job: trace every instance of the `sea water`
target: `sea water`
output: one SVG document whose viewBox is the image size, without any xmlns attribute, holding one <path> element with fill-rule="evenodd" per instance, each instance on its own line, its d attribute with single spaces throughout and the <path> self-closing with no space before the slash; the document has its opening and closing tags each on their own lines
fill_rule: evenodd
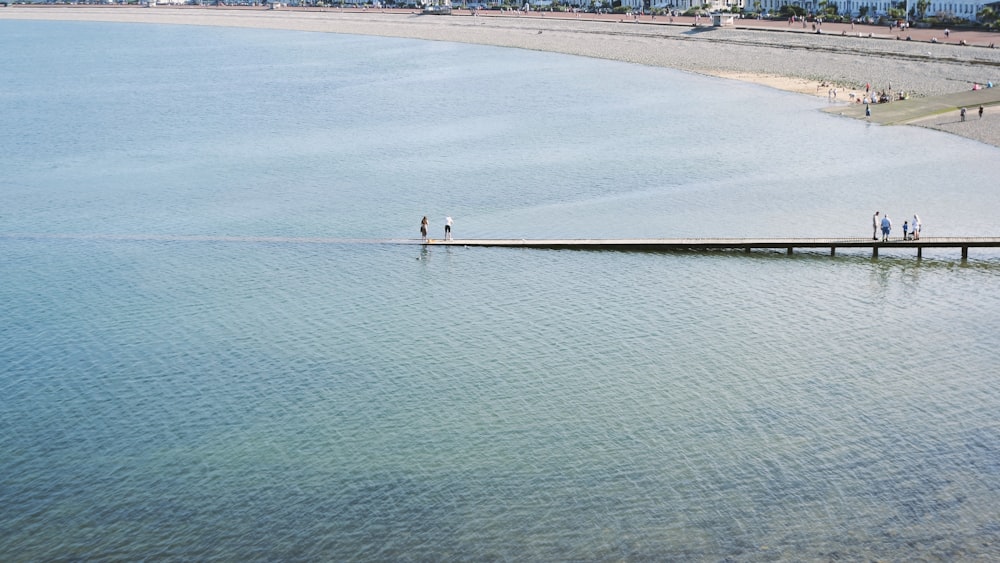
<svg viewBox="0 0 1000 563">
<path fill-rule="evenodd" d="M 1000 256 L 974 248 L 964 263 L 955 251 L 857 253 L 640 253 L 422 247 L 413 243 L 423 215 L 440 238 L 446 214 L 455 218 L 455 237 L 613 237 L 868 236 L 876 208 L 900 223 L 919 212 L 928 236 L 998 236 L 997 149 L 929 130 L 873 125 L 818 113 L 824 101 L 676 71 L 550 54 L 457 44 L 278 31 L 87 23 L 1 22 L 0 145 L 0 560 L 96 559 L 273 560 L 616 560 L 987 559 L 1000 557 L 1000 349 Z"/>
</svg>

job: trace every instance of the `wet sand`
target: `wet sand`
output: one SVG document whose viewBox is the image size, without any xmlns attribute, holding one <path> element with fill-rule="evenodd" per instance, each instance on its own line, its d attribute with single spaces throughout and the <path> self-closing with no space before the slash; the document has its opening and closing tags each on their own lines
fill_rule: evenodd
<svg viewBox="0 0 1000 563">
<path fill-rule="evenodd" d="M 1000 82 L 1000 50 L 988 47 L 1000 34 L 975 31 L 952 32 L 945 38 L 943 30 L 917 29 L 890 32 L 887 27 L 824 23 L 816 34 L 811 24 L 750 20 L 737 20 L 734 27 L 712 28 L 707 18 L 627 17 L 614 15 L 517 13 L 486 11 L 477 16 L 458 10 L 452 16 L 426 15 L 410 10 L 290 9 L 269 10 L 262 8 L 86 6 L 14 6 L 0 8 L 0 19 L 70 20 L 263 28 L 399 37 L 501 46 L 555 52 L 671 68 L 756 83 L 791 92 L 827 97 L 831 88 L 838 88 L 837 103 L 846 103 L 848 93 L 863 91 L 867 83 L 873 91 L 905 92 L 912 98 L 967 92 L 974 83 Z M 923 116 L 909 123 L 934 128 L 1000 147 L 1000 105 L 987 107 L 982 120 L 957 124 L 937 114 Z"/>
</svg>

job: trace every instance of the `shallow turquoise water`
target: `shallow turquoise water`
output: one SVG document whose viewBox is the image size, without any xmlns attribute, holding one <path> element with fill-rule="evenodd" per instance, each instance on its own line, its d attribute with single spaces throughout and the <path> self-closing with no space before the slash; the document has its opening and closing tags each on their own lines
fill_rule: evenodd
<svg viewBox="0 0 1000 563">
<path fill-rule="evenodd" d="M 454 559 L 597 560 L 963 559 L 997 557 L 1000 456 L 997 256 L 984 251 L 965 264 L 945 250 L 917 263 L 905 250 L 873 262 L 866 255 L 676 254 L 441 248 L 347 240 L 415 238 L 419 216 L 454 216 L 459 236 L 865 236 L 874 207 L 900 217 L 917 210 L 933 235 L 996 235 L 995 149 L 929 131 L 874 127 L 819 114 L 816 101 L 670 71 L 560 56 L 457 45 L 281 32 L 90 24 L 0 22 L 0 42 L 32 47 L 0 63 L 12 86 L 4 90 L 0 233 L 0 393 L 0 535 L 3 560 L 166 558 L 248 560 Z"/>
</svg>

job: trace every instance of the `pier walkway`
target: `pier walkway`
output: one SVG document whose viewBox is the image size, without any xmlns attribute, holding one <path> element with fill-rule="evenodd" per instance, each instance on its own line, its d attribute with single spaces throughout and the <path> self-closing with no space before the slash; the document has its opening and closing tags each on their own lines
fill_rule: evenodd
<svg viewBox="0 0 1000 563">
<path fill-rule="evenodd" d="M 970 248 L 1000 248 L 1000 238 L 984 237 L 979 238 L 925 237 L 918 240 L 903 240 L 899 236 L 884 242 L 861 238 L 766 238 L 756 239 L 734 238 L 642 239 L 456 239 L 450 240 L 432 239 L 423 244 L 430 246 L 495 247 L 571 250 L 603 250 L 656 252 L 734 250 L 749 253 L 754 249 L 784 250 L 791 255 L 794 249 L 829 249 L 830 255 L 834 256 L 838 248 L 857 249 L 871 249 L 873 258 L 877 258 L 880 250 L 915 249 L 917 259 L 922 258 L 924 248 L 949 248 L 960 249 L 962 261 L 968 258 Z"/>
<path fill-rule="evenodd" d="M 918 259 L 922 257 L 923 249 L 958 249 L 963 260 L 968 258 L 970 248 L 1000 248 L 1000 237 L 923 237 L 919 240 L 904 240 L 900 237 L 892 237 L 887 243 L 864 238 L 657 238 L 623 239 L 433 239 L 425 241 L 400 238 L 368 239 L 315 237 L 154 234 L 120 234 L 0 233 L 0 241 L 7 239 L 32 240 L 69 240 L 115 242 L 214 243 L 345 245 L 360 244 L 375 244 L 474 247 L 499 247 L 532 249 L 649 252 L 694 252 L 725 251 L 782 250 L 791 255 L 795 250 L 828 249 L 831 256 L 835 256 L 838 249 L 871 249 L 873 258 L 878 258 L 880 250 L 914 249 Z"/>
</svg>

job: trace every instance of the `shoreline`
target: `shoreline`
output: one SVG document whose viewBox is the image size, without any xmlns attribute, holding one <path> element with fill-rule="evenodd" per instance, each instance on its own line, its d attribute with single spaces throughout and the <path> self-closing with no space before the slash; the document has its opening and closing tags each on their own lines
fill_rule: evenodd
<svg viewBox="0 0 1000 563">
<path fill-rule="evenodd" d="M 635 20 L 616 15 L 534 13 L 522 15 L 490 11 L 475 17 L 460 9 L 452 16 L 427 16 L 409 10 L 313 9 L 278 9 L 218 7 L 48 6 L 17 5 L 0 8 L 0 20 L 88 21 L 257 28 L 393 37 L 487 45 L 544 51 L 668 68 L 761 85 L 779 90 L 826 98 L 831 87 L 839 90 L 833 105 L 846 106 L 849 92 L 861 94 L 869 83 L 872 91 L 906 92 L 915 99 L 967 93 L 974 83 L 1000 83 L 1000 50 L 987 47 L 1000 34 L 976 31 L 953 31 L 945 42 L 936 37 L 942 30 L 909 29 L 912 40 L 897 40 L 885 27 L 824 23 L 821 34 L 782 22 L 740 19 L 735 27 L 698 26 L 693 18 L 644 17 Z M 982 118 L 960 124 L 939 107 L 906 123 L 941 130 L 1000 148 L 1000 104 L 990 105 Z"/>
</svg>

